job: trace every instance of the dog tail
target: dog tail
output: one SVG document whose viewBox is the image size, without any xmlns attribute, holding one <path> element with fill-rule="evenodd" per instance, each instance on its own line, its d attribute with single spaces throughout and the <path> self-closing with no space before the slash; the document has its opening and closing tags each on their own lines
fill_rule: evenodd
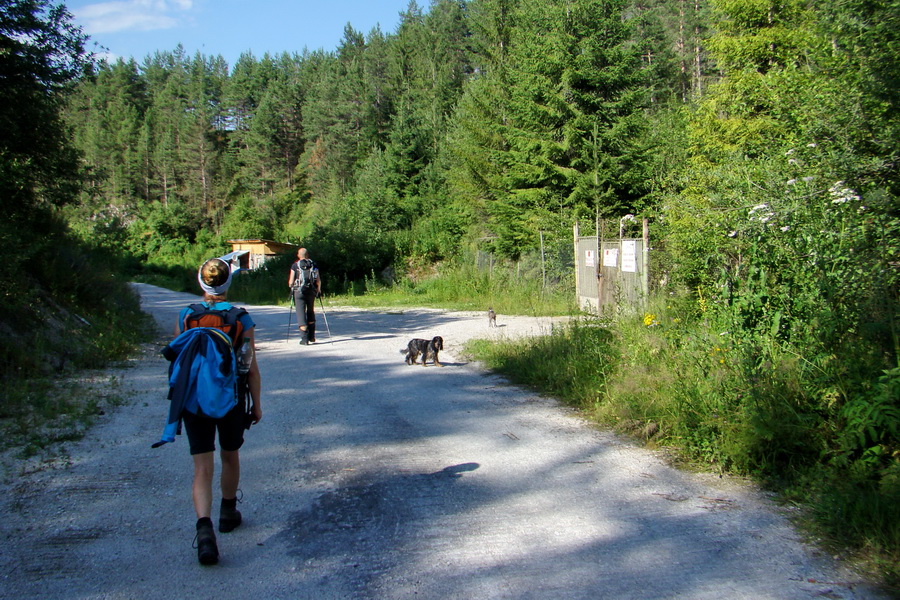
<svg viewBox="0 0 900 600">
<path fill-rule="evenodd" d="M 409 352 L 408 348 L 405 348 L 398 351 L 402 354 L 408 354 Z"/>
</svg>

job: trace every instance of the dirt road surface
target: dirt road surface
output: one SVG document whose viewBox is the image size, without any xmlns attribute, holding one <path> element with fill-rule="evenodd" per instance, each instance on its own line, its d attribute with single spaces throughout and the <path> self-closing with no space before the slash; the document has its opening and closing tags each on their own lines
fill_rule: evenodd
<svg viewBox="0 0 900 600">
<path fill-rule="evenodd" d="M 299 347 L 296 330 L 287 342 L 287 309 L 249 306 L 255 320 L 263 380 L 264 420 L 248 432 L 242 453 L 243 526 L 218 537 L 221 560 L 216 567 L 201 567 L 192 548 L 195 521 L 190 494 L 192 468 L 186 439 L 152 450 L 165 422 L 166 363 L 159 354 L 162 340 L 117 374 L 127 405 L 108 408 L 82 441 L 68 445 L 56 462 L 7 462 L 0 497 L 0 597 L 7 599 L 373 599 L 791 599 L 884 597 L 834 560 L 803 542 L 782 510 L 747 483 L 676 471 L 656 454 L 588 424 L 556 402 L 508 384 L 464 359 L 459 350 L 467 338 L 542 334 L 551 330 L 551 320 L 499 315 L 497 329 L 488 329 L 485 315 L 428 310 L 368 311 L 326 306 L 314 347 Z M 197 297 L 138 284 L 144 307 L 168 334 L 180 308 Z M 443 368 L 405 365 L 400 351 L 409 338 L 444 336 Z"/>
</svg>

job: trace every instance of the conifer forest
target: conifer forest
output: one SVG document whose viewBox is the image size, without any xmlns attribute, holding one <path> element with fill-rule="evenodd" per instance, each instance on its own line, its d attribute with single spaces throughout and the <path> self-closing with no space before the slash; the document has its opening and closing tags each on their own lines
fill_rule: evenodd
<svg viewBox="0 0 900 600">
<path fill-rule="evenodd" d="M 630 215 L 649 220 L 652 236 L 650 307 L 634 327 L 633 340 L 613 353 L 617 368 L 648 377 L 628 398 L 629 418 L 655 422 L 696 459 L 759 478 L 818 503 L 821 521 L 859 546 L 896 562 L 900 547 L 900 0 L 433 0 L 425 7 L 412 0 L 392 30 L 357 31 L 350 22 L 337 49 L 297 49 L 278 55 L 244 53 L 236 63 L 172 47 L 137 60 L 96 61 L 63 7 L 41 0 L 0 0 L 0 183 L 5 215 L 0 231 L 3 248 L 29 248 L 8 257 L 0 282 L 15 315 L 28 315 L 39 283 L 61 306 L 76 305 L 106 286 L 87 276 L 71 282 L 57 274 L 81 270 L 85 251 L 145 264 L 184 265 L 231 250 L 226 240 L 254 237 L 308 245 L 332 281 L 352 281 L 389 271 L 397 281 L 411 273 L 438 272 L 482 252 L 511 263 L 540 250 L 543 235 L 570 250 L 574 223 L 585 231 Z M 604 398 L 626 389 L 608 378 L 578 402 L 603 412 Z M 639 401 L 653 387 L 666 404 Z"/>
</svg>

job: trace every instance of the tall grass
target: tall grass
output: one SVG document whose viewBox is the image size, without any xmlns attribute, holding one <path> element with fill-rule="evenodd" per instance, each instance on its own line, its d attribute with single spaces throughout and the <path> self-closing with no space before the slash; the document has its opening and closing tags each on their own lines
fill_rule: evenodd
<svg viewBox="0 0 900 600">
<path fill-rule="evenodd" d="M 408 278 L 393 284 L 380 283 L 374 276 L 366 279 L 364 290 L 352 289 L 347 293 L 336 297 L 333 301 L 361 306 L 423 306 L 456 310 L 485 311 L 490 308 L 501 314 L 529 314 L 533 315 L 570 314 L 575 310 L 572 291 L 566 281 L 544 287 L 540 279 L 517 272 L 514 265 L 501 267 L 497 266 L 490 271 L 482 271 L 459 265 L 444 265 L 438 275 L 415 280 Z"/>
<path fill-rule="evenodd" d="M 485 340 L 474 340 L 467 344 L 467 351 L 473 353 L 491 369 L 506 376 L 511 381 L 531 386 L 579 408 L 592 409 L 606 396 L 606 389 L 610 376 L 616 369 L 620 361 L 618 345 L 615 340 L 615 335 L 606 323 L 593 319 L 577 319 L 567 326 L 555 326 L 547 335 L 519 340 L 504 340 L 493 342 Z"/>
<path fill-rule="evenodd" d="M 657 298 L 645 314 L 621 318 L 612 324 L 589 318 L 577 320 L 545 337 L 520 341 L 474 342 L 467 347 L 474 356 L 513 381 L 529 385 L 577 407 L 595 421 L 672 449 L 683 460 L 708 469 L 752 477 L 789 499 L 809 507 L 813 519 L 806 524 L 836 544 L 855 553 L 862 563 L 893 584 L 900 582 L 900 461 L 894 437 L 900 428 L 896 406 L 900 395 L 900 371 L 887 373 L 875 381 L 854 380 L 846 365 L 862 359 L 862 354 L 834 356 L 822 364 L 810 360 L 818 354 L 766 336 L 740 336 L 722 326 L 715 311 L 689 296 Z M 836 380 L 858 391 L 862 415 L 846 409 L 855 405 L 841 399 Z"/>
</svg>

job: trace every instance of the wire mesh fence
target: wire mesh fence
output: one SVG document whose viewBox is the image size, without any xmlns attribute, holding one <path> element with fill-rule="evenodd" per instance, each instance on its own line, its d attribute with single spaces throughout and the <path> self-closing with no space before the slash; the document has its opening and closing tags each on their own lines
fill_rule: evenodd
<svg viewBox="0 0 900 600">
<path fill-rule="evenodd" d="M 557 293 L 574 292 L 574 275 L 575 263 L 571 236 L 562 236 L 544 232 L 541 236 L 541 247 L 523 252 L 517 260 L 503 259 L 491 252 L 478 250 L 475 256 L 475 264 L 478 271 L 488 274 L 490 278 L 512 279 L 530 285 L 539 284 L 541 291 Z"/>
</svg>

